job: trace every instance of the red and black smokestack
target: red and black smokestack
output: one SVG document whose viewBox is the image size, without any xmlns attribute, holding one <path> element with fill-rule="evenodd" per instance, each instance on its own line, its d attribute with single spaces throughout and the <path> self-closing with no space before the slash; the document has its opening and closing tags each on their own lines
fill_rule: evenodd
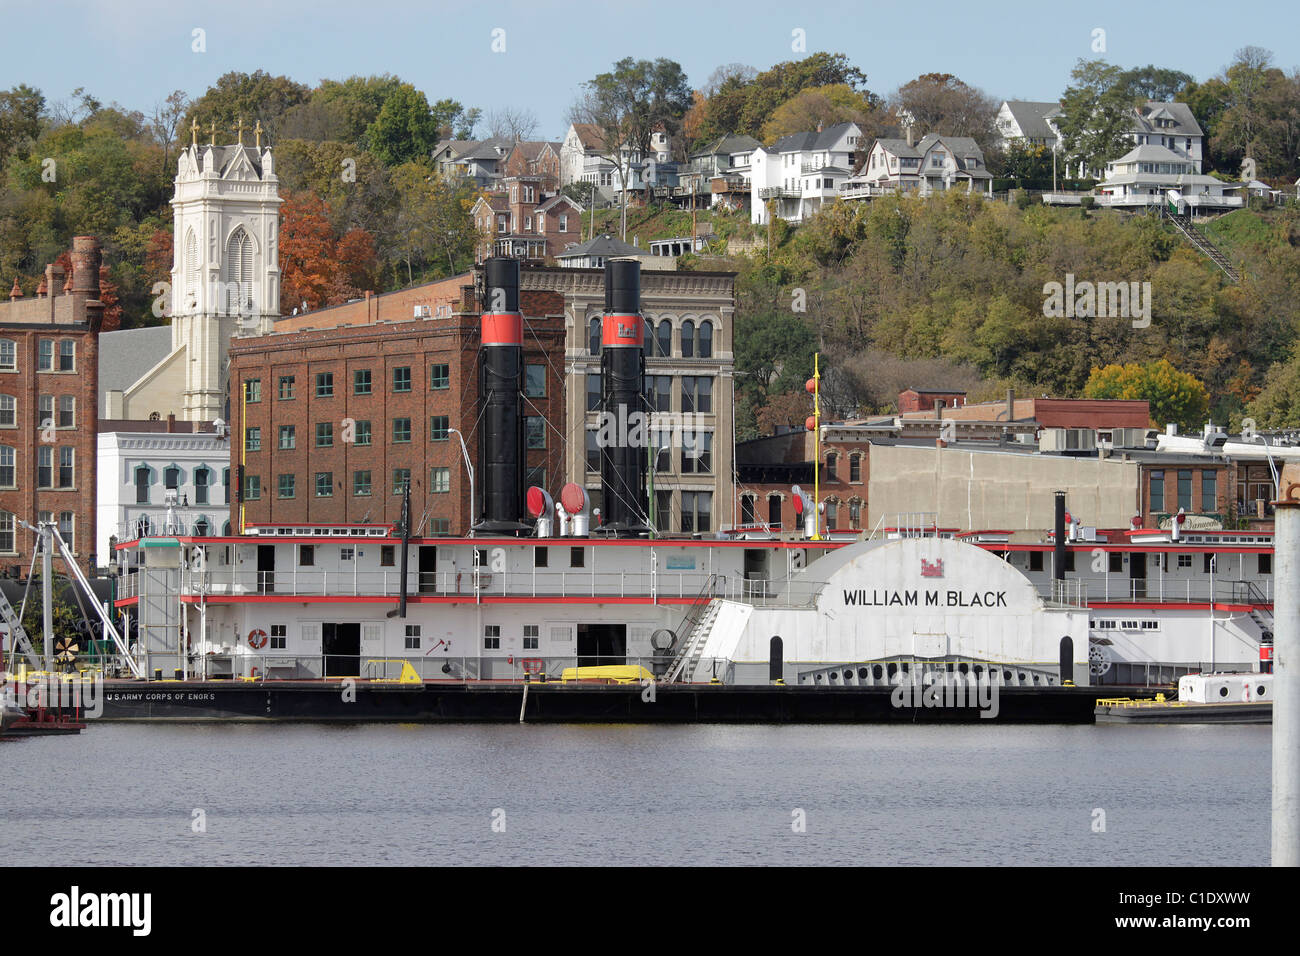
<svg viewBox="0 0 1300 956">
<path fill-rule="evenodd" d="M 592 532 L 621 536 L 631 536 L 648 533 L 647 465 L 648 420 L 644 396 L 644 329 L 640 306 L 640 263 L 633 259 L 611 259 L 605 264 L 605 306 L 602 322 L 602 426 L 597 436 L 600 449 L 603 515 L 600 526 Z"/>
<path fill-rule="evenodd" d="M 523 319 L 519 304 L 520 266 L 518 259 L 494 258 L 485 260 L 481 324 L 481 347 L 479 361 L 479 392 L 481 415 L 479 450 L 482 496 L 481 520 L 473 526 L 475 531 L 515 535 L 530 528 L 520 520 L 524 513 L 524 421 L 522 413 Z"/>
</svg>

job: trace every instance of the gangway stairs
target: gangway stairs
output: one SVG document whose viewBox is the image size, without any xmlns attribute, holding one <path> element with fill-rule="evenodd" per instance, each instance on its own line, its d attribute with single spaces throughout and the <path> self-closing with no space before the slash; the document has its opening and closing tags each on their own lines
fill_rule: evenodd
<svg viewBox="0 0 1300 956">
<path fill-rule="evenodd" d="M 670 664 L 662 679 L 666 683 L 676 682 L 688 674 L 693 674 L 699 662 L 713 624 L 716 620 L 722 604 L 720 599 L 712 598 L 694 625 L 678 654 Z"/>
</svg>

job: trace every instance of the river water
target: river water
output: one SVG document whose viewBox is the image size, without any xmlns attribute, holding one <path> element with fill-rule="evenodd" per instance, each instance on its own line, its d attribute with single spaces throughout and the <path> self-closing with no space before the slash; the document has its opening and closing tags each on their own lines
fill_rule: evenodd
<svg viewBox="0 0 1300 956">
<path fill-rule="evenodd" d="M 75 865 L 380 864 L 824 864 L 1267 865 L 1269 858 L 1270 728 L 1250 726 L 791 726 L 169 725 L 93 724 L 79 737 L 34 739 L 0 744 L 5 796 L 0 812 L 0 859 L 7 863 Z"/>
</svg>

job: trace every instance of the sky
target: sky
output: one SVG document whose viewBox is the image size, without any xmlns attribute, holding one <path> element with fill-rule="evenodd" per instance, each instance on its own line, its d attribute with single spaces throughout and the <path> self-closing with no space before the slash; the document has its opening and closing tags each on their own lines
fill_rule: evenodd
<svg viewBox="0 0 1300 956">
<path fill-rule="evenodd" d="M 485 112 L 508 105 L 530 109 L 540 120 L 539 138 L 560 139 L 581 84 L 623 57 L 676 59 L 697 87 L 721 64 L 744 63 L 761 70 L 818 51 L 843 53 L 867 75 L 869 89 L 883 96 L 924 72 L 948 72 L 1000 99 L 1056 100 L 1067 85 L 1077 59 L 1104 58 L 1123 67 L 1151 64 L 1187 71 L 1200 81 L 1221 71 L 1243 45 L 1257 45 L 1273 52 L 1275 65 L 1289 71 L 1300 65 L 1300 5 L 1267 2 L 1238 17 L 1217 0 L 1182 0 L 1176 4 L 1097 0 L 1086 13 L 1062 3 L 973 3 L 968 0 L 929 0 L 923 3 L 827 0 L 803 4 L 732 0 L 464 1 L 357 0 L 0 0 L 0 90 L 25 82 L 56 103 L 81 86 L 99 100 L 146 112 L 177 88 L 195 98 L 225 72 L 263 70 L 314 86 L 323 78 L 392 73 L 417 86 L 431 101 L 448 97 Z"/>
</svg>

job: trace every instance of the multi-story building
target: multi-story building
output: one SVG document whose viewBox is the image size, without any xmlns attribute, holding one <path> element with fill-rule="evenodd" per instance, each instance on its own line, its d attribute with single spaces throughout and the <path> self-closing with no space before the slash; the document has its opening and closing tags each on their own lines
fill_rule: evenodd
<svg viewBox="0 0 1300 956">
<path fill-rule="evenodd" d="M 973 138 L 930 133 L 914 145 L 907 139 L 877 139 L 872 143 L 860 172 L 845 181 L 842 188 L 844 198 L 861 198 L 884 193 L 917 191 L 922 194 L 956 188 L 969 192 L 977 191 L 991 195 L 992 177 L 986 168 L 982 151 Z"/>
<path fill-rule="evenodd" d="M 1244 206 L 1246 183 L 1232 183 L 1199 173 L 1199 161 L 1194 161 L 1183 153 L 1162 145 L 1144 144 L 1135 147 L 1123 156 L 1107 164 L 1105 179 L 1096 186 L 1096 201 L 1098 205 L 1114 207 L 1142 207 L 1174 205 L 1179 213 L 1204 210 L 1217 211 Z"/>
<path fill-rule="evenodd" d="M 42 282 L 31 298 L 24 297 L 17 279 L 8 303 L 0 303 L 0 573 L 27 573 L 33 553 L 34 536 L 17 522 L 51 521 L 56 523 L 84 570 L 93 570 L 96 559 L 94 533 L 96 522 L 96 437 L 98 417 L 98 342 L 103 320 L 103 303 L 99 300 L 101 249 L 93 236 L 73 239 L 71 276 L 66 279 L 61 265 L 47 264 Z"/>
<path fill-rule="evenodd" d="M 595 201 L 608 204 L 619 200 L 624 189 L 629 195 L 646 189 L 643 173 L 647 159 L 664 165 L 672 160 L 669 137 L 661 129 L 651 133 L 650 152 L 644 156 L 640 149 L 624 146 L 617 150 L 606 146 L 604 138 L 596 126 L 585 123 L 573 123 L 568 129 L 560 151 L 560 186 L 578 182 L 588 182 L 595 188 Z"/>
<path fill-rule="evenodd" d="M 481 195 L 470 211 L 480 236 L 476 256 L 478 263 L 491 256 L 518 258 L 538 262 L 556 257 L 581 239 L 582 205 L 562 194 L 547 194 L 546 189 L 547 176 L 529 174 L 505 176 L 501 181 L 501 188 Z"/>
<path fill-rule="evenodd" d="M 502 177 L 540 176 L 540 186 L 543 193 L 550 195 L 558 191 L 561 184 L 561 165 L 560 156 L 562 144 L 558 142 L 540 141 L 520 141 L 515 143 L 505 158 L 502 168 Z"/>
<path fill-rule="evenodd" d="M 793 222 L 803 221 L 839 195 L 840 187 L 851 176 L 865 145 L 861 128 L 856 123 L 843 123 L 811 132 L 793 134 L 780 139 L 770 147 L 753 149 L 750 162 L 751 198 L 751 222 L 759 225 L 768 223 L 769 209 L 778 217 Z"/>
<path fill-rule="evenodd" d="M 170 415 L 166 421 L 99 421 L 96 552 L 108 560 L 111 538 L 126 541 L 152 534 L 180 534 L 202 536 L 230 533 L 231 525 L 227 518 L 232 495 L 231 443 L 227 427 L 214 427 L 211 423 L 183 422 Z"/>
<path fill-rule="evenodd" d="M 354 324 L 363 302 L 313 313 L 314 324 L 231 344 L 231 386 L 241 398 L 232 404 L 231 469 L 243 475 L 242 492 L 231 503 L 229 519 L 234 530 L 255 524 L 397 522 L 406 486 L 411 492 L 414 534 L 465 534 L 471 525 L 470 476 L 460 444 L 463 438 L 472 464 L 479 460 L 479 310 L 471 277 L 457 277 L 463 289 L 459 308 L 448 316 L 409 317 Z M 554 291 L 530 289 L 520 295 L 526 326 L 524 406 L 530 484 L 557 488 L 564 455 L 563 350 L 565 335 L 564 300 Z"/>
</svg>

